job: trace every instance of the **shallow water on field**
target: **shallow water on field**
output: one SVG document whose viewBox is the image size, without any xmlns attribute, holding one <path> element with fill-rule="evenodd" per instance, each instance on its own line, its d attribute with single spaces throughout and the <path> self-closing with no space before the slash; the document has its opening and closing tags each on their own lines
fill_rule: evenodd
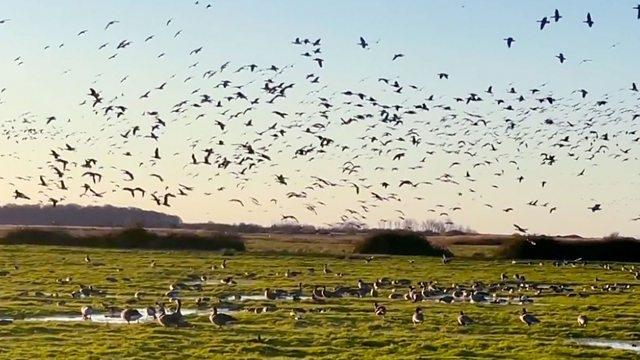
<svg viewBox="0 0 640 360">
<path fill-rule="evenodd" d="M 632 351 L 640 353 L 640 342 L 628 341 L 611 340 L 603 339 L 593 339 L 587 338 L 585 339 L 573 339 L 574 342 L 581 345 L 593 346 L 602 347 L 606 347 L 615 349 Z"/>
<path fill-rule="evenodd" d="M 21 321 L 38 322 L 89 322 L 98 323 L 121 324 L 126 324 L 125 320 L 121 318 L 120 313 L 94 313 L 90 319 L 84 320 L 81 315 L 71 315 L 67 314 L 31 317 L 22 319 Z M 184 316 L 201 315 L 207 315 L 212 312 L 208 309 L 187 309 L 183 308 L 181 312 Z M 130 323 L 146 323 L 155 321 L 155 319 L 151 316 L 146 315 L 146 309 L 137 309 L 141 314 L 145 315 L 137 321 L 133 321 Z M 230 309 L 221 308 L 217 310 L 220 313 L 231 313 Z"/>
</svg>

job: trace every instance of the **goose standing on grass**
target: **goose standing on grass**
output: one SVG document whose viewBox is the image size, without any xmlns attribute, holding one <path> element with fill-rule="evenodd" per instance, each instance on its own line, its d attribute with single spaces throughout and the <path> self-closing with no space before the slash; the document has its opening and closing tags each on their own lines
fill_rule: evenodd
<svg viewBox="0 0 640 360">
<path fill-rule="evenodd" d="M 577 319 L 578 324 L 582 327 L 586 327 L 588 323 L 588 319 L 586 315 L 580 314 Z"/>
<path fill-rule="evenodd" d="M 159 314 L 157 317 L 157 321 L 164 327 L 178 327 L 186 325 L 183 319 L 181 312 L 181 299 L 175 299 L 177 307 L 175 312 L 171 314 L 166 314 L 166 310 L 164 306 L 160 305 Z"/>
<path fill-rule="evenodd" d="M 121 318 L 129 324 L 133 321 L 137 321 L 144 316 L 136 309 L 128 308 L 121 312 Z"/>
<path fill-rule="evenodd" d="M 416 307 L 415 311 L 412 317 L 412 321 L 414 325 L 422 323 L 424 320 L 424 316 L 421 308 L 420 307 Z"/>
<path fill-rule="evenodd" d="M 272 292 L 270 288 L 266 288 L 264 292 L 264 295 L 265 299 L 270 300 L 275 300 L 276 298 L 276 294 Z"/>
<path fill-rule="evenodd" d="M 333 272 L 328 268 L 328 264 L 324 264 L 323 269 L 323 273 L 325 274 L 329 274 Z"/>
<path fill-rule="evenodd" d="M 472 324 L 473 322 L 473 321 L 469 316 L 465 315 L 463 311 L 460 311 L 460 314 L 457 319 L 458 323 L 462 326 L 466 326 Z"/>
<path fill-rule="evenodd" d="M 521 315 L 519 317 L 520 320 L 528 326 L 530 326 L 534 324 L 541 322 L 534 316 L 530 314 L 528 314 L 526 308 L 523 308 L 522 311 Z"/>
<path fill-rule="evenodd" d="M 93 310 L 91 306 L 83 306 L 81 309 L 82 319 L 84 320 L 90 320 L 93 312 Z"/>
<path fill-rule="evenodd" d="M 232 316 L 227 314 L 219 313 L 216 307 L 214 307 L 213 306 L 211 315 L 209 317 L 210 322 L 215 325 L 216 325 L 221 328 L 225 325 L 232 323 L 237 321 L 237 319 Z"/>
<path fill-rule="evenodd" d="M 380 304 L 376 302 L 374 304 L 374 309 L 375 315 L 379 316 L 383 316 L 386 315 L 387 310 L 385 306 Z"/>
</svg>

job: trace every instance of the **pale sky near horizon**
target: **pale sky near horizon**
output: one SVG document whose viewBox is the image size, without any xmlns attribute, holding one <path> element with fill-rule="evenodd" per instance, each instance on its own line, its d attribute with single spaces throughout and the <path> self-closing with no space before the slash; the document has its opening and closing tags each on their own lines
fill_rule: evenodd
<svg viewBox="0 0 640 360">
<path fill-rule="evenodd" d="M 302 223 L 321 224 L 341 222 L 341 216 L 376 226 L 381 219 L 447 219 L 485 233 L 512 233 L 514 222 L 536 233 L 602 235 L 615 231 L 640 236 L 640 206 L 640 141 L 639 95 L 630 89 L 633 82 L 640 85 L 640 26 L 635 1 L 322 1 L 115 1 L 58 1 L 53 6 L 34 1 L 0 2 L 0 45 L 0 193 L 0 204 L 46 204 L 50 196 L 68 203 L 132 206 L 175 214 L 187 221 L 275 223 L 284 215 L 295 215 Z M 402 105 L 406 111 L 424 102 L 431 110 L 403 115 L 403 124 L 382 124 L 381 108 L 340 93 L 346 91 L 361 92 L 387 106 Z M 226 170 L 215 165 L 191 164 L 191 153 L 202 163 L 206 148 L 213 148 L 215 155 L 233 161 Z M 262 88 L 266 80 L 295 85 L 272 104 Z M 178 193 L 181 183 L 195 189 L 170 201 L 172 207 L 156 206 L 149 194 Z M 71 163 L 63 178 L 69 190 L 59 189 L 52 149 Z M 241 172 L 255 158 L 238 145 L 248 143 L 271 158 Z M 296 37 L 321 40 L 320 53 L 307 57 L 300 55 L 319 47 L 291 44 Z M 159 141 L 147 138 L 155 121 L 152 110 L 167 124 L 154 131 Z M 126 105 L 125 115 L 103 114 L 106 105 Z M 132 198 L 122 187 L 143 187 L 146 197 Z M 88 88 L 95 88 L 103 97 L 102 103 L 93 108 Z M 400 94 L 377 78 L 396 79 L 403 88 Z M 275 123 L 285 136 L 258 135 Z M 104 195 L 80 197 L 85 183 Z M 554 165 L 541 165 L 543 151 L 557 156 Z M 372 116 L 347 125 L 341 121 L 364 113 Z M 103 174 L 102 181 L 94 185 L 85 170 Z M 224 100 L 238 91 L 245 93 L 250 100 Z M 317 135 L 333 139 L 334 143 L 321 149 Z M 307 156 L 293 156 L 300 147 L 316 148 Z M 341 169 L 348 160 L 359 167 L 350 174 Z M 89 157 L 99 161 L 92 169 L 80 167 Z M 552 22 L 542 31 L 536 21 L 546 16 Z M 471 92 L 483 98 L 481 102 L 464 103 Z M 27 194 L 32 200 L 13 199 L 15 189 Z M 258 64 L 256 72 L 235 70 L 247 64 Z M 398 186 L 405 179 L 433 185 Z M 225 79 L 241 89 L 216 87 Z M 200 103 L 202 93 L 212 96 L 214 104 Z M 583 22 L 589 11 L 595 23 L 591 29 Z M 444 173 L 452 175 L 456 183 L 438 181 Z M 365 51 L 357 44 L 361 35 L 370 44 Z M 163 159 L 152 162 L 155 147 L 159 148 Z M 563 17 L 556 23 L 551 18 L 556 7 Z M 557 100 L 552 105 L 536 100 L 548 96 Z M 277 184 L 276 175 L 286 175 L 287 185 Z M 419 134 L 420 146 L 411 145 L 412 134 Z M 139 135 L 121 136 L 139 125 Z M 171 112 L 180 101 L 188 101 L 179 112 Z M 230 119 L 229 115 L 251 108 L 245 115 Z M 592 212 L 586 208 L 602 203 L 602 211 Z M 135 174 L 135 180 L 127 181 L 123 169 Z M 322 185 L 312 175 L 339 185 Z M 488 125 L 471 126 L 480 116 Z M 44 176 L 49 187 L 39 186 L 39 175 Z M 562 52 L 567 60 L 562 65 L 555 56 Z M 286 196 L 290 192 L 307 194 L 304 198 Z M 515 38 L 512 48 L 506 47 L 506 37 Z M 482 144 L 489 142 L 497 146 L 495 153 Z M 507 130 L 508 120 L 518 124 L 513 131 Z M 449 73 L 449 79 L 437 79 L 437 73 Z M 324 58 L 322 69 L 311 59 Z M 271 111 L 288 112 L 284 120 Z M 403 152 L 406 157 L 393 161 L 393 155 Z M 584 100 L 576 90 L 589 90 Z M 203 76 L 208 69 L 217 73 L 209 78 Z M 73 152 L 64 150 L 66 143 L 77 149 Z M 124 39 L 132 44 L 117 50 Z M 266 70 L 275 64 L 282 73 Z M 372 192 L 388 199 L 376 201 Z M 163 183 L 149 174 L 161 174 Z M 392 62 L 393 54 L 405 54 Z M 229 199 L 241 199 L 243 207 Z M 382 146 L 380 139 L 393 140 Z"/>
</svg>

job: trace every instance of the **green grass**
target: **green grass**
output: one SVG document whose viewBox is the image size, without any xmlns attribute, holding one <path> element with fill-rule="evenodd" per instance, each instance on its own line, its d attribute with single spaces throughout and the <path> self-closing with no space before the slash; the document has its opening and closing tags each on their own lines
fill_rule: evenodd
<svg viewBox="0 0 640 360">
<path fill-rule="evenodd" d="M 355 286 L 358 279 L 370 282 L 380 277 L 435 281 L 444 287 L 454 283 L 469 284 L 473 281 L 497 283 L 501 273 L 518 273 L 535 283 L 562 283 L 591 295 L 585 298 L 546 294 L 535 298 L 536 303 L 526 308 L 541 319 L 541 324 L 527 329 L 517 318 L 521 306 L 422 303 L 426 323 L 413 327 L 411 316 L 416 304 L 387 298 L 390 288 L 385 288 L 378 298 L 328 300 L 325 304 L 284 301 L 249 301 L 240 304 L 248 308 L 275 302 L 276 312 L 257 314 L 241 311 L 235 314 L 240 323 L 224 329 L 213 328 L 206 315 L 190 317 L 193 328 L 165 329 L 154 323 L 129 325 L 85 323 L 50 323 L 17 321 L 0 327 L 0 358 L 227 358 L 300 357 L 342 359 L 365 358 L 534 358 L 538 359 L 581 358 L 638 358 L 638 353 L 574 345 L 569 338 L 640 339 L 640 303 L 635 285 L 621 293 L 592 292 L 590 285 L 609 283 L 640 284 L 630 273 L 620 271 L 620 265 L 612 265 L 612 270 L 606 270 L 594 263 L 583 267 L 554 267 L 547 261 L 542 266 L 456 257 L 451 264 L 442 265 L 440 259 L 395 256 L 376 259 L 367 264 L 361 259 L 345 259 L 343 247 L 317 243 L 323 254 L 313 255 L 311 245 L 302 241 L 274 245 L 279 254 L 254 252 L 258 249 L 266 250 L 265 239 L 249 239 L 247 253 L 227 257 L 229 267 L 211 271 L 211 265 L 220 265 L 223 256 L 212 252 L 174 251 L 113 250 L 11 245 L 0 246 L 0 272 L 7 270 L 9 274 L 0 278 L 0 317 L 20 318 L 51 314 L 77 314 L 82 305 L 91 304 L 100 312 L 103 301 L 122 308 L 137 290 L 144 293 L 143 300 L 134 306 L 143 307 L 166 299 L 163 295 L 173 282 L 184 281 L 191 275 L 206 275 L 217 282 L 205 285 L 203 292 L 183 291 L 185 307 L 194 308 L 195 297 L 206 296 L 216 299 L 234 294 L 262 294 L 265 287 L 293 289 L 302 281 L 305 293 L 309 294 L 313 285 Z M 78 288 L 79 284 L 91 285 L 108 293 L 108 298 L 72 299 L 68 294 Z M 469 256 L 479 252 L 490 257 L 490 247 L 459 246 L 452 251 Z M 326 313 L 306 313 L 299 321 L 290 316 L 290 308 L 328 308 Z M 457 326 L 456 316 L 461 309 L 477 322 L 464 328 Z M 388 315 L 381 319 L 373 314 L 372 303 L 376 300 L 388 306 Z M 587 328 L 578 328 L 576 318 L 579 313 L 587 313 L 591 322 Z M 231 274 L 239 283 L 235 286 L 221 285 L 217 280 Z M 284 278 L 286 269 L 303 272 L 297 278 Z M 59 284 L 56 279 L 72 276 L 71 284 Z M 334 273 L 324 275 L 321 270 L 325 262 Z M 36 290 L 59 297 L 35 297 Z M 83 261 L 87 251 L 92 256 L 92 266 Z M 265 343 L 253 342 L 259 333 Z M 116 282 L 106 281 L 107 276 L 115 278 Z M 310 275 L 308 267 L 317 270 Z M 245 278 L 244 272 L 255 274 Z M 153 259 L 156 267 L 148 266 Z M 532 291 L 521 291 L 531 296 Z"/>
</svg>

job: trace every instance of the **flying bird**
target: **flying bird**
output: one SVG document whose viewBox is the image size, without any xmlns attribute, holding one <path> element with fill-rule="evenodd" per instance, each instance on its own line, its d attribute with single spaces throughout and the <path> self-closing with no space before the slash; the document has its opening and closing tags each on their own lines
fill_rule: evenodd
<svg viewBox="0 0 640 360">
<path fill-rule="evenodd" d="M 367 48 L 369 44 L 367 43 L 363 37 L 360 37 L 358 45 L 363 49 Z"/>
<path fill-rule="evenodd" d="M 566 60 L 565 55 L 564 57 L 563 53 L 559 53 L 556 57 L 558 58 L 561 64 L 565 62 Z"/>
<path fill-rule="evenodd" d="M 590 29 L 592 27 L 594 23 L 591 17 L 591 14 L 589 13 L 587 13 L 587 16 L 585 21 L 582 22 L 585 23 L 586 23 Z"/>
<path fill-rule="evenodd" d="M 536 22 L 540 23 L 539 29 L 542 30 L 543 30 L 546 25 L 550 23 L 547 17 L 544 17 Z"/>
<path fill-rule="evenodd" d="M 506 43 L 509 49 L 510 48 L 511 48 L 513 42 L 515 42 L 515 39 L 513 37 L 509 37 L 504 39 L 504 41 L 506 41 Z"/>
<path fill-rule="evenodd" d="M 106 30 L 111 26 L 117 23 L 119 23 L 119 21 L 117 20 L 111 20 L 113 21 L 109 21 L 106 25 L 104 29 L 105 30 Z"/>
</svg>

